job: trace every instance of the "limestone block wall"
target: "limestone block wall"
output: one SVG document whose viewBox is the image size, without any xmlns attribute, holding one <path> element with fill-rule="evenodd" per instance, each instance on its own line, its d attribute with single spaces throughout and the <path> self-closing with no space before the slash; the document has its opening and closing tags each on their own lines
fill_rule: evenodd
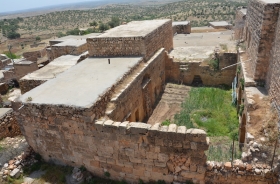
<svg viewBox="0 0 280 184">
<path fill-rule="evenodd" d="M 47 54 L 46 52 L 46 48 L 40 50 L 29 52 L 27 52 L 23 53 L 23 57 L 30 61 L 37 61 L 37 59 L 43 57 Z"/>
<path fill-rule="evenodd" d="M 88 50 L 87 48 L 87 44 L 85 44 L 87 43 L 83 44 L 79 46 L 54 46 L 56 45 L 51 46 L 51 51 L 46 51 L 48 52 L 48 56 L 50 60 L 52 60 L 59 57 L 63 55 L 71 54 L 72 55 L 79 55 L 87 51 Z"/>
<path fill-rule="evenodd" d="M 94 122 L 90 115 L 83 109 L 65 107 L 25 104 L 24 108 L 19 111 L 17 115 L 22 131 L 31 147 L 42 156 L 45 160 L 68 164 L 74 166 L 84 166 L 91 172 L 100 177 L 104 177 L 104 172 L 110 172 L 110 179 L 119 180 L 125 180 L 129 182 L 138 182 L 140 178 L 145 182 L 163 180 L 167 182 L 192 180 L 198 183 L 204 180 L 206 168 L 205 166 L 206 158 L 204 151 L 208 149 L 208 141 L 206 134 L 203 130 L 193 129 L 186 130 L 186 127 L 177 127 L 176 125 L 162 126 L 156 124 L 153 126 L 143 123 L 114 122 L 110 120 Z"/>
<path fill-rule="evenodd" d="M 33 73 L 32 72 L 37 70 L 39 69 L 37 63 L 38 62 L 34 62 L 30 64 L 14 64 L 14 68 L 15 78 L 18 80 L 25 75 L 29 73 Z"/>
<path fill-rule="evenodd" d="M 160 27 L 144 37 L 141 36 L 137 37 L 111 37 L 105 38 L 101 37 L 87 38 L 87 42 L 89 51 L 89 56 L 103 57 L 118 56 L 143 56 L 147 61 L 159 48 L 164 48 L 169 52 L 173 47 L 173 37 L 172 22 L 171 20 L 166 23 Z"/>
<path fill-rule="evenodd" d="M 191 62 L 174 62 L 173 59 L 167 56 L 166 61 L 166 80 L 171 82 L 180 83 L 185 83 L 183 84 L 191 85 L 193 81 L 195 76 L 200 76 L 201 79 L 203 83 L 203 85 L 211 86 L 215 86 L 223 84 L 230 85 L 230 87 L 234 79 L 236 72 L 236 66 L 231 67 L 224 70 L 220 70 L 216 71 L 210 68 L 211 67 L 202 63 L 204 62 L 197 62 L 199 61 Z M 237 61 L 237 54 L 235 53 L 224 53 L 219 55 L 219 68 L 221 69 L 225 67 L 236 63 Z"/>
<path fill-rule="evenodd" d="M 150 60 L 146 62 L 144 67 L 139 72 L 138 70 L 137 75 L 133 74 L 129 77 L 133 78 L 131 83 L 128 84 L 122 92 L 122 93 L 112 100 L 111 101 L 115 106 L 114 110 L 107 114 L 109 118 L 115 121 L 122 121 L 126 118 L 130 121 L 143 121 L 147 116 L 151 115 L 149 109 L 153 109 L 155 105 L 156 99 L 159 95 L 164 89 L 165 79 L 165 54 L 166 54 L 164 49 L 160 49 Z"/>
<path fill-rule="evenodd" d="M 23 94 L 40 85 L 47 81 L 48 80 L 28 80 L 23 79 L 19 80 L 20 90 L 21 88 L 21 94 Z"/>
<path fill-rule="evenodd" d="M 279 14 L 275 37 L 274 43 L 272 48 L 269 68 L 268 73 L 266 80 L 266 88 L 269 92 L 269 94 L 272 98 L 272 99 L 276 106 L 279 112 L 279 116 L 280 114 L 280 72 L 279 68 L 280 68 L 280 26 L 280 16 Z"/>
<path fill-rule="evenodd" d="M 263 82 L 265 81 L 268 70 L 270 57 L 270 51 L 272 48 L 272 44 L 274 40 L 275 36 L 275 30 L 278 17 L 280 4 L 267 4 L 260 0 L 250 0 L 248 6 L 246 25 L 246 30 L 245 32 L 247 44 L 247 51 L 251 60 L 250 63 L 251 68 L 254 74 L 254 80 L 258 81 Z"/>
<path fill-rule="evenodd" d="M 0 118 L 0 140 L 7 137 L 13 137 L 19 135 L 21 135 L 21 132 L 16 119 L 13 113 L 13 112 L 12 108 L 11 110 L 1 117 Z"/>
</svg>

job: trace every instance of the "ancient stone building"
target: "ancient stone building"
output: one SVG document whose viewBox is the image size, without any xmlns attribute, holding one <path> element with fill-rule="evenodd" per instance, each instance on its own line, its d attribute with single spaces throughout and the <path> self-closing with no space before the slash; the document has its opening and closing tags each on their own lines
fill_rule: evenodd
<svg viewBox="0 0 280 184">
<path fill-rule="evenodd" d="M 236 12 L 236 16 L 234 28 L 235 34 L 235 40 L 243 40 L 243 35 L 245 23 L 247 11 L 247 8 L 245 7 L 241 7 L 239 8 L 238 8 Z"/>
<path fill-rule="evenodd" d="M 88 50 L 87 45 L 86 38 L 89 37 L 93 37 L 101 34 L 99 33 L 92 33 L 92 34 L 81 36 L 77 36 L 71 35 L 59 38 L 52 40 L 49 41 L 50 46 L 46 48 L 46 50 L 49 61 L 53 61 L 54 59 L 63 55 L 80 55 Z"/>
<path fill-rule="evenodd" d="M 279 110 L 279 96 L 280 92 L 279 83 L 279 63 L 280 63 L 278 54 L 279 52 L 279 32 L 280 20 L 279 15 L 280 1 L 258 0 L 259 1 L 249 0 L 243 35 L 241 36 L 245 41 L 245 52 L 240 52 L 239 59 L 241 62 L 241 66 L 238 71 L 238 79 L 239 83 L 238 96 L 238 110 L 240 113 L 240 143 L 246 143 L 246 132 L 252 133 L 253 124 L 256 124 L 254 129 L 263 127 L 267 117 L 258 115 L 257 109 L 263 109 L 262 111 L 267 113 L 268 115 L 271 104 Z M 237 37 L 239 38 L 240 30 L 237 30 Z M 265 100 L 271 98 L 271 101 Z"/>
</svg>

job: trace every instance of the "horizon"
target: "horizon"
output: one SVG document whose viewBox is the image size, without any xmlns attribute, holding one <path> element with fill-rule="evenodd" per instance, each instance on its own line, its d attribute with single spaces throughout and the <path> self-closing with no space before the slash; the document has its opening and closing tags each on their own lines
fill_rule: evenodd
<svg viewBox="0 0 280 184">
<path fill-rule="evenodd" d="M 53 0 L 46 1 L 28 0 L 24 1 L 20 0 L 16 0 L 12 1 L 7 1 L 0 6 L 0 13 L 7 13 L 21 11 L 25 11 L 25 10 L 41 8 L 52 6 L 56 6 L 69 4 L 83 2 L 88 2 L 105 1 L 103 0 L 82 0 L 84 1 L 76 0 L 59 0 L 61 1 Z M 16 4 L 17 6 L 14 5 Z M 12 7 L 14 8 L 11 8 Z"/>
</svg>

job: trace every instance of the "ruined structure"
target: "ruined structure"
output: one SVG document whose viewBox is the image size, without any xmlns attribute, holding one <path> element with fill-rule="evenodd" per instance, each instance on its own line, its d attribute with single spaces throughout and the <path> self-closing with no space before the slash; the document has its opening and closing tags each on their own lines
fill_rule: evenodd
<svg viewBox="0 0 280 184">
<path fill-rule="evenodd" d="M 191 23 L 188 21 L 183 21 L 179 22 L 172 22 L 173 32 L 173 34 L 190 34 L 191 32 Z"/>
<path fill-rule="evenodd" d="M 220 21 L 216 22 L 209 22 L 209 26 L 210 26 L 216 29 L 232 29 L 232 24 L 227 23 L 229 22 L 223 21 Z"/>
<path fill-rule="evenodd" d="M 239 138 L 241 143 L 246 143 L 246 132 L 249 132 L 254 135 L 251 130 L 260 129 L 265 126 L 270 110 L 271 102 L 280 115 L 280 109 L 279 107 L 280 103 L 279 96 L 280 92 L 279 81 L 279 56 L 277 55 L 279 51 L 279 32 L 280 20 L 279 15 L 280 1 L 259 0 L 255 1 L 249 1 L 243 35 L 237 37 L 244 39 L 246 50 L 244 53 L 240 53 L 239 58 L 241 62 L 241 66 L 238 71 L 238 79 L 239 83 L 238 94 L 238 110 L 240 113 L 240 131 Z M 259 116 L 257 109 L 262 109 L 261 111 L 265 112 L 266 116 Z M 239 29 L 237 35 L 241 34 Z"/>
<path fill-rule="evenodd" d="M 13 109 L 9 108 L 0 108 L 0 139 L 2 139 L 8 137 L 13 137 L 19 135 L 21 135 L 20 129 L 16 120 L 13 113 Z"/>
<path fill-rule="evenodd" d="M 52 40 L 49 41 L 50 46 L 46 48 L 46 50 L 48 58 L 49 61 L 53 61 L 54 59 L 63 55 L 80 55 L 88 50 L 87 45 L 86 39 L 87 37 L 100 35 L 100 33 L 93 33 L 89 35 L 79 36 L 75 36 L 71 35 L 59 38 Z"/>
</svg>

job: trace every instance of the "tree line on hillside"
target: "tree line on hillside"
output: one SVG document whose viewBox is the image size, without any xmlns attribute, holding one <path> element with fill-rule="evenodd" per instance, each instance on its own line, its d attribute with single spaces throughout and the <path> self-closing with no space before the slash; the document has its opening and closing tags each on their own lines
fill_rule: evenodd
<svg viewBox="0 0 280 184">
<path fill-rule="evenodd" d="M 94 21 L 89 23 L 89 25 L 93 28 L 89 28 L 85 30 L 81 30 L 78 28 L 76 28 L 72 30 L 67 31 L 66 34 L 59 32 L 57 33 L 57 37 L 62 37 L 68 35 L 84 35 L 92 33 L 96 33 L 103 32 L 111 28 L 113 28 L 120 25 L 120 19 L 117 17 L 111 17 L 111 19 L 108 23 L 104 23 L 100 21 L 98 24 L 96 21 Z"/>
<path fill-rule="evenodd" d="M 19 29 L 19 25 L 18 24 L 23 21 L 23 18 L 17 17 L 19 18 L 13 19 L 4 19 L 0 21 L 0 29 L 3 35 L 4 36 L 10 39 L 13 39 L 20 38 L 20 34 L 16 31 Z"/>
</svg>

